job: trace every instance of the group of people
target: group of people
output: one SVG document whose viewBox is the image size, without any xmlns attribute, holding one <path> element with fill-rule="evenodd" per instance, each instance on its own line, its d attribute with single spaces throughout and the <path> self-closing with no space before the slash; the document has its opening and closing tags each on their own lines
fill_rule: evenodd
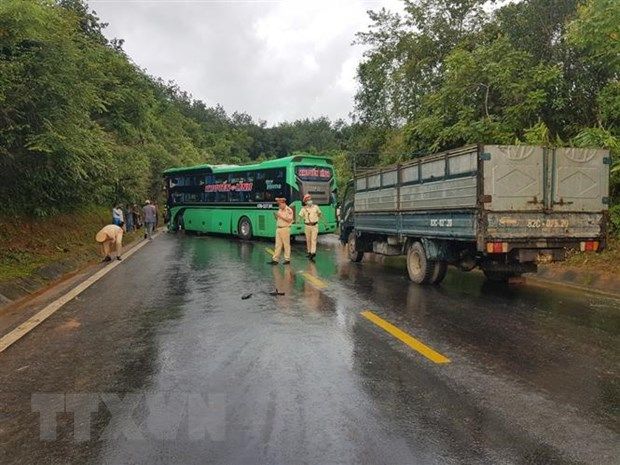
<svg viewBox="0 0 620 465">
<path fill-rule="evenodd" d="M 278 264 L 280 256 L 284 250 L 284 264 L 289 264 L 291 255 L 290 236 L 290 227 L 294 220 L 294 212 L 286 203 L 286 198 L 275 198 L 279 208 L 274 214 L 276 221 L 275 250 L 270 264 Z M 314 204 L 310 194 L 305 194 L 302 199 L 304 204 L 299 213 L 299 217 L 304 221 L 307 251 L 307 256 L 309 260 L 314 261 L 316 254 L 316 250 L 319 228 L 318 224 L 322 217 L 321 209 Z"/>
<path fill-rule="evenodd" d="M 141 209 L 138 205 L 128 205 L 125 207 L 118 203 L 112 210 L 112 224 L 120 226 L 123 222 L 125 231 L 129 232 L 140 229 L 144 226 L 146 227 L 149 222 L 147 220 L 145 210 L 148 205 L 155 208 L 155 223 L 158 223 L 158 214 L 156 205 L 148 200 L 146 200 L 144 205 Z"/>
<path fill-rule="evenodd" d="M 105 226 L 96 234 L 95 239 L 101 246 L 101 252 L 104 257 L 103 261 L 111 261 L 114 253 L 117 260 L 122 260 L 122 241 L 124 232 L 129 232 L 135 229 L 140 229 L 144 224 L 144 238 L 152 241 L 152 236 L 158 222 L 159 216 L 156 205 L 147 200 L 140 211 L 137 205 L 129 206 L 124 211 L 121 205 L 116 205 L 112 210 L 112 223 Z"/>
</svg>

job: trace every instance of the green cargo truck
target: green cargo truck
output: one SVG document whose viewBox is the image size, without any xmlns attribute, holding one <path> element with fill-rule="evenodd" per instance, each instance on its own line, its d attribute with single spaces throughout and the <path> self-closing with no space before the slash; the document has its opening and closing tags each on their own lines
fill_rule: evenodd
<svg viewBox="0 0 620 465">
<path fill-rule="evenodd" d="M 341 240 L 347 244 L 349 259 L 360 262 L 365 252 L 387 255 L 406 255 L 409 277 L 416 283 L 440 283 L 445 276 L 447 265 L 453 265 L 467 272 L 479 266 L 490 280 L 505 281 L 524 273 L 536 271 L 538 262 L 563 260 L 568 249 L 599 251 L 605 246 L 608 205 L 610 154 L 603 149 L 551 148 L 531 146 L 477 145 L 465 147 L 416 159 L 399 165 L 357 171 L 346 193 L 342 211 Z"/>
</svg>

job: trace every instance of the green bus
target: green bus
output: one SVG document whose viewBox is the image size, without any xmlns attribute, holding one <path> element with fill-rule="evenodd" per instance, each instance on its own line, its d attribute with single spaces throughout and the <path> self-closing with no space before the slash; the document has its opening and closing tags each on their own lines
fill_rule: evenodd
<svg viewBox="0 0 620 465">
<path fill-rule="evenodd" d="M 304 224 L 298 214 L 302 206 L 301 199 L 307 193 L 311 194 L 315 203 L 319 206 L 323 214 L 323 219 L 319 224 L 319 234 L 335 232 L 337 227 L 336 210 L 336 181 L 331 159 L 307 154 L 297 154 L 250 165 L 204 165 L 168 169 L 164 173 L 167 202 L 168 229 L 172 231 L 180 229 L 201 233 L 215 233 L 236 235 L 246 240 L 256 237 L 275 238 L 276 223 L 273 214 L 277 208 L 276 197 L 284 197 L 295 214 L 295 221 L 291 227 L 291 235 L 304 234 Z"/>
</svg>

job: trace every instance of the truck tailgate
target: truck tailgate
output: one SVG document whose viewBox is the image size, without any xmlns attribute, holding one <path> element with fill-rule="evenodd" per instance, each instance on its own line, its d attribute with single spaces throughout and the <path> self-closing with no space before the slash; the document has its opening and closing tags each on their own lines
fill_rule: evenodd
<svg viewBox="0 0 620 465">
<path fill-rule="evenodd" d="M 530 146 L 507 146 L 492 145 L 483 147 L 480 155 L 484 179 L 482 238 L 486 240 L 519 240 L 558 239 L 562 241 L 599 238 L 604 235 L 606 218 L 609 169 L 609 152 L 601 149 L 559 148 L 554 149 Z"/>
<path fill-rule="evenodd" d="M 543 147 L 525 146 L 485 146 L 480 156 L 483 161 L 484 185 L 484 209 L 492 211 L 542 211 L 544 207 L 545 178 L 544 151 Z"/>
<path fill-rule="evenodd" d="M 551 207 L 553 211 L 594 212 L 599 212 L 606 208 L 609 179 L 609 159 L 608 151 L 599 149 L 559 148 L 554 151 L 551 162 L 551 170 L 552 198 Z"/>
<path fill-rule="evenodd" d="M 564 148 L 549 149 L 535 146 L 508 146 L 490 145 L 484 147 L 480 155 L 483 164 L 484 188 L 483 202 L 485 210 L 497 212 L 544 212 L 549 214 L 560 212 L 578 212 L 601 213 L 607 209 L 609 173 L 609 151 L 600 149 Z"/>
</svg>

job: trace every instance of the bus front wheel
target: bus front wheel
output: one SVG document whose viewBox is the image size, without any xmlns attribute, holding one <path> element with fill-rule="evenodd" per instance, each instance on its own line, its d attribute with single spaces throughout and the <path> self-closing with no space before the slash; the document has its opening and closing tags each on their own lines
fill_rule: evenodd
<svg viewBox="0 0 620 465">
<path fill-rule="evenodd" d="M 238 237 L 243 240 L 250 240 L 252 237 L 252 225 L 248 217 L 243 217 L 239 220 L 238 229 Z"/>
</svg>

